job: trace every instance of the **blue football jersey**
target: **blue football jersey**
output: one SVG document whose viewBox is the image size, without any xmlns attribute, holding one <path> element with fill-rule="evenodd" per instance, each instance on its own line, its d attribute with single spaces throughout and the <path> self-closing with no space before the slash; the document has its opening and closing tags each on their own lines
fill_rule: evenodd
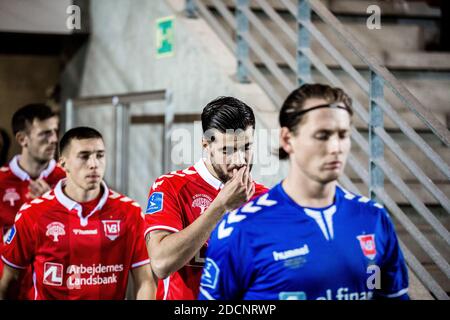
<svg viewBox="0 0 450 320">
<path fill-rule="evenodd" d="M 407 270 L 393 225 L 385 209 L 379 204 L 366 197 L 355 195 L 338 186 L 335 193 L 334 202 L 331 206 L 322 209 L 301 207 L 288 196 L 280 183 L 268 192 L 236 210 L 227 214 L 212 233 L 208 247 L 206 261 L 201 280 L 199 299 L 238 300 L 272 300 L 277 299 L 304 300 L 348 300 L 382 298 L 408 299 L 408 279 Z"/>
</svg>

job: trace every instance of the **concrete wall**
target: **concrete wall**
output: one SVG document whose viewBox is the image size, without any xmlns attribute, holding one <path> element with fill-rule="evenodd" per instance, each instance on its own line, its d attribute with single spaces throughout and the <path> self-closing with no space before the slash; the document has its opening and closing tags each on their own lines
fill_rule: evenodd
<svg viewBox="0 0 450 320">
<path fill-rule="evenodd" d="M 64 34 L 73 32 L 66 27 L 66 20 L 68 16 L 65 10 L 74 2 L 71 0 L 17 0 L 13 1 L 7 0 L 0 0 L 0 30 L 4 32 L 46 33 L 60 33 Z"/>
<path fill-rule="evenodd" d="M 234 79 L 236 67 L 233 55 L 206 24 L 202 19 L 186 19 L 181 11 L 184 1 L 176 0 L 91 0 L 91 39 L 86 51 L 86 58 L 80 84 L 80 96 L 103 95 L 161 89 L 172 90 L 177 113 L 200 113 L 205 105 L 212 99 L 222 95 L 236 96 L 255 108 L 259 128 L 276 127 L 276 122 L 271 113 L 275 108 L 264 92 L 256 84 L 238 84 Z M 161 127 L 146 125 L 131 127 L 132 137 L 130 147 L 129 195 L 137 199 L 141 205 L 145 205 L 148 190 L 155 178 L 162 174 L 161 153 Z M 96 110 L 85 110 L 77 115 L 76 124 L 88 124 L 100 128 L 107 137 L 106 141 L 110 149 L 109 154 L 110 164 L 106 179 L 112 180 L 112 158 L 114 154 L 112 137 L 114 130 L 111 109 L 104 108 Z M 156 19 L 171 15 L 175 16 L 175 56 L 157 60 L 155 52 Z M 256 164 L 253 171 L 254 178 L 270 186 L 279 180 L 282 169 L 277 169 L 278 162 L 274 158 L 266 159 L 265 167 Z M 153 113 L 162 113 L 165 103 L 152 103 L 147 105 L 131 106 L 132 114 Z M 194 125 L 182 125 L 192 134 L 188 141 L 195 146 L 191 154 L 191 163 L 200 157 L 200 135 L 193 136 Z M 261 147 L 267 149 L 267 136 L 260 140 Z M 175 165 L 174 167 L 188 167 L 188 163 Z M 269 168 L 276 168 L 270 172 Z"/>
</svg>

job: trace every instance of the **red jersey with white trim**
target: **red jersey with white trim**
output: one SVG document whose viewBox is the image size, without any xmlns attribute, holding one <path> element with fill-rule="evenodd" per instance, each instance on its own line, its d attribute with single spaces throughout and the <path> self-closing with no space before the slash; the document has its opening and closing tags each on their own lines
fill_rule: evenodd
<svg viewBox="0 0 450 320">
<path fill-rule="evenodd" d="M 212 175 L 206 167 L 203 160 L 199 160 L 195 165 L 183 170 L 172 172 L 162 176 L 157 179 L 150 190 L 148 203 L 145 216 L 146 225 L 145 236 L 150 232 L 156 230 L 164 230 L 172 232 L 177 232 L 187 227 L 205 211 L 221 190 L 223 183 Z M 172 300 L 188 300 L 197 299 L 202 269 L 204 265 L 207 242 L 191 261 L 185 266 L 167 278 L 158 282 L 157 299 Z M 269 190 L 263 185 L 255 183 L 255 198 Z"/>
<path fill-rule="evenodd" d="M 61 180 L 53 190 L 23 206 L 16 217 L 16 222 L 9 232 L 1 259 L 11 267 L 21 269 L 33 264 L 35 287 L 35 300 L 58 299 L 106 300 L 125 299 L 129 270 L 150 263 L 144 239 L 142 236 L 144 224 L 143 216 L 139 204 L 129 198 L 108 189 L 106 184 L 102 184 L 103 193 L 96 207 L 90 212 L 82 213 L 82 205 L 68 198 L 61 189 L 66 180 Z"/>
<path fill-rule="evenodd" d="M 0 255 L 2 249 L 5 236 L 14 223 L 14 219 L 21 206 L 32 199 L 28 196 L 29 192 L 30 176 L 19 165 L 19 160 L 20 156 L 15 156 L 8 165 L 0 168 Z M 66 176 L 65 172 L 61 167 L 57 165 L 55 160 L 51 160 L 46 169 L 42 171 L 39 177 L 45 181 L 53 188 L 59 180 Z M 33 288 L 32 279 L 32 272 L 30 268 L 23 278 L 19 286 L 19 300 L 30 299 L 29 291 Z M 0 260 L 0 279 L 1 277 L 3 268 L 3 264 Z"/>
</svg>

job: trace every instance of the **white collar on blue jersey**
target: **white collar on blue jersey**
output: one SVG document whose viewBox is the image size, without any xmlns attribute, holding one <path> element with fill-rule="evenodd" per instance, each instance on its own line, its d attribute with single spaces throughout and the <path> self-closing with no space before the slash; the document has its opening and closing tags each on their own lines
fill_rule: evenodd
<svg viewBox="0 0 450 320">
<path fill-rule="evenodd" d="M 218 179 L 211 174 L 205 164 L 206 159 L 200 159 L 194 166 L 195 169 L 202 179 L 210 185 L 215 189 L 218 190 L 223 188 L 223 182 Z"/>
<path fill-rule="evenodd" d="M 9 167 L 12 173 L 16 176 L 23 181 L 27 181 L 31 179 L 31 178 L 27 172 L 22 169 L 19 165 L 19 163 L 20 155 L 16 155 L 9 163 Z M 46 169 L 42 171 L 38 179 L 42 179 L 46 178 L 52 173 L 56 166 L 56 162 L 53 158 L 49 163 Z"/>
<path fill-rule="evenodd" d="M 62 189 L 66 182 L 67 178 L 60 180 L 57 184 L 54 191 L 56 199 L 66 208 L 70 211 L 76 209 L 79 217 L 81 226 L 86 226 L 88 223 L 88 218 L 94 214 L 97 211 L 101 210 L 105 204 L 109 195 L 109 190 L 107 186 L 104 181 L 101 182 L 103 189 L 103 193 L 101 198 L 99 202 L 95 208 L 85 217 L 82 216 L 82 206 L 65 195 Z"/>
</svg>

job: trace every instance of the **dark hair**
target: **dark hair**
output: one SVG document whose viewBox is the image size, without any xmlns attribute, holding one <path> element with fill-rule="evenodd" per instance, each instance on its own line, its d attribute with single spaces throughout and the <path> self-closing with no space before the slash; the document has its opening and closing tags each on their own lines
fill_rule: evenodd
<svg viewBox="0 0 450 320">
<path fill-rule="evenodd" d="M 353 115 L 352 104 L 352 100 L 342 89 L 323 84 L 304 84 L 289 94 L 283 104 L 279 114 L 279 119 L 280 127 L 287 127 L 291 132 L 295 132 L 298 127 L 304 118 L 304 114 L 298 114 L 304 107 L 305 101 L 314 98 L 325 99 L 329 104 L 342 102 L 351 116 Z M 281 146 L 278 153 L 279 159 L 283 160 L 288 158 L 289 156 Z"/>
<path fill-rule="evenodd" d="M 0 166 L 4 165 L 7 161 L 8 153 L 11 141 L 11 140 L 8 134 L 5 129 L 1 128 L 0 129 Z"/>
<path fill-rule="evenodd" d="M 12 121 L 12 130 L 14 135 L 21 131 L 26 131 L 28 127 L 32 124 L 35 119 L 37 119 L 40 121 L 46 120 L 53 117 L 57 115 L 48 105 L 39 103 L 34 104 L 29 104 L 24 106 L 18 110 L 13 114 Z"/>
<path fill-rule="evenodd" d="M 255 117 L 252 109 L 245 103 L 233 97 L 218 97 L 206 105 L 201 115 L 203 133 L 210 129 L 217 129 L 219 132 L 224 133 L 229 129 L 236 130 L 240 129 L 244 130 L 250 126 L 255 128 Z"/>
<path fill-rule="evenodd" d="M 89 127 L 77 127 L 69 130 L 65 133 L 61 139 L 59 147 L 60 147 L 60 153 L 62 154 L 66 148 L 70 145 L 70 142 L 74 139 L 80 140 L 89 139 L 93 139 L 97 138 L 103 140 L 101 133 L 94 129 Z"/>
</svg>

